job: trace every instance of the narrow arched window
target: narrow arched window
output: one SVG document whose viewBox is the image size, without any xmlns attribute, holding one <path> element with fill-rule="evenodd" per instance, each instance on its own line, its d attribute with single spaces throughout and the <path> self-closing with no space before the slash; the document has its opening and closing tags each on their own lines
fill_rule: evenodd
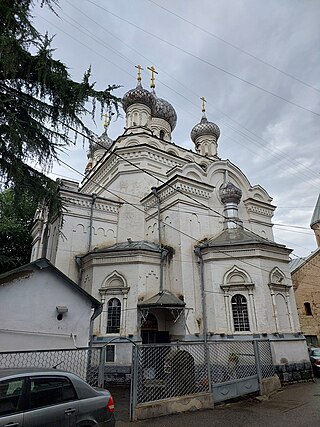
<svg viewBox="0 0 320 427">
<path fill-rule="evenodd" d="M 113 298 L 108 301 L 107 316 L 107 333 L 119 333 L 120 331 L 121 306 L 120 302 L 117 298 Z"/>
<path fill-rule="evenodd" d="M 165 134 L 164 130 L 160 130 L 159 137 L 160 139 L 164 139 Z"/>
<path fill-rule="evenodd" d="M 250 331 L 247 302 L 246 298 L 243 295 L 237 294 L 232 297 L 231 301 L 233 318 L 234 326 L 234 330 L 237 331 Z"/>
</svg>

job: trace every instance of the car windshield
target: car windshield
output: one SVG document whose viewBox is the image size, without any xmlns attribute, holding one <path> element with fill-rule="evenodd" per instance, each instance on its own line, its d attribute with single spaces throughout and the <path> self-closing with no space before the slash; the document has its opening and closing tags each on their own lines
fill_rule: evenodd
<svg viewBox="0 0 320 427">
<path fill-rule="evenodd" d="M 320 349 L 315 349 L 313 350 L 312 351 L 312 355 L 315 356 L 319 356 L 320 358 Z"/>
</svg>

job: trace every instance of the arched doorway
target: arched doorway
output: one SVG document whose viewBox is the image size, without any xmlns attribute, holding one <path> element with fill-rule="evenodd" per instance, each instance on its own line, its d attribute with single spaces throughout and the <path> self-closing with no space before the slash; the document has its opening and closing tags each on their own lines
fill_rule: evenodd
<svg viewBox="0 0 320 427">
<path fill-rule="evenodd" d="M 158 323 L 157 319 L 154 315 L 149 313 L 146 318 L 146 319 L 142 321 L 141 326 L 141 333 L 142 343 L 145 344 L 156 343 L 157 334 L 158 330 Z"/>
<path fill-rule="evenodd" d="M 159 331 L 158 326 L 158 321 L 155 315 L 148 313 L 147 317 L 142 321 L 141 326 L 141 335 L 143 344 L 162 343 L 170 343 L 169 331 Z"/>
</svg>

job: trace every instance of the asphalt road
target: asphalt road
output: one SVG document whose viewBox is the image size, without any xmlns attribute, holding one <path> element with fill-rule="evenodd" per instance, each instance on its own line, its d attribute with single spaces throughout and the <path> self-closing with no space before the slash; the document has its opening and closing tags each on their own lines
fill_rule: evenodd
<svg viewBox="0 0 320 427">
<path fill-rule="evenodd" d="M 117 427 L 203 427 L 214 426 L 251 427 L 255 426 L 282 427 L 290 426 L 309 427 L 316 427 L 320 426 L 320 379 L 317 377 L 316 382 L 303 383 L 286 386 L 269 398 L 264 400 L 259 398 L 249 398 L 233 403 L 217 405 L 213 410 L 208 410 L 186 413 L 130 423 L 126 418 L 124 411 L 119 411 L 119 415 L 117 418 Z M 121 400 L 117 403 L 121 406 Z"/>
</svg>

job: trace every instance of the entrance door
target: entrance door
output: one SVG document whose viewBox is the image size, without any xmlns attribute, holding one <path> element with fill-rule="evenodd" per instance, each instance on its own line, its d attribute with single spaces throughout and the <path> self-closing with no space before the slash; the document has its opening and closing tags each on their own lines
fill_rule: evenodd
<svg viewBox="0 0 320 427">
<path fill-rule="evenodd" d="M 170 341 L 169 336 L 169 332 L 167 331 L 159 331 L 158 328 L 158 324 L 157 319 L 153 314 L 149 313 L 146 319 L 141 325 L 141 330 L 142 344 L 163 343 L 169 343 Z"/>
</svg>

